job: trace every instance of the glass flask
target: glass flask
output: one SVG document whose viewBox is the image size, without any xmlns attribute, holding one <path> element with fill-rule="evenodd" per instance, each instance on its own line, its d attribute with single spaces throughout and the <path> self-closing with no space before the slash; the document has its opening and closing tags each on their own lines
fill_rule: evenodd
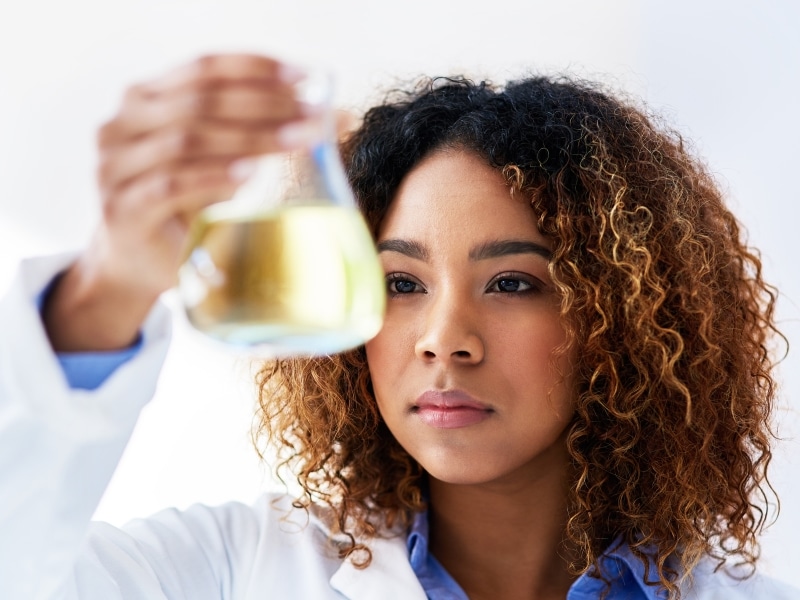
<svg viewBox="0 0 800 600">
<path fill-rule="evenodd" d="M 327 97 L 312 101 L 327 105 L 324 139 L 304 150 L 267 154 L 260 158 L 255 172 L 230 199 L 211 206 L 200 213 L 191 226 L 188 256 L 179 271 L 178 291 L 189 322 L 198 330 L 226 344 L 264 351 L 274 356 L 330 354 L 358 346 L 373 337 L 382 325 L 386 299 L 385 282 L 372 237 L 356 205 L 339 156 L 333 114 Z"/>
</svg>

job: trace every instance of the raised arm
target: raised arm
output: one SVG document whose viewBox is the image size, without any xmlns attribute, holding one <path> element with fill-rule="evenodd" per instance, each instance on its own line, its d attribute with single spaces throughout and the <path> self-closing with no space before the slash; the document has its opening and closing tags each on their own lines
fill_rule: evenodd
<svg viewBox="0 0 800 600">
<path fill-rule="evenodd" d="M 304 75 L 296 70 L 272 59 L 250 55 L 225 55 L 203 57 L 162 77 L 130 88 L 116 116 L 100 130 L 98 138 L 100 158 L 98 180 L 103 202 L 102 220 L 87 250 L 63 276 L 45 302 L 44 320 L 50 341 L 57 351 L 109 350 L 125 347 L 135 340 L 141 323 L 159 295 L 174 284 L 191 220 L 203 207 L 228 197 L 249 171 L 248 157 L 308 143 L 320 128 L 309 109 L 296 100 L 293 85 Z"/>
<path fill-rule="evenodd" d="M 295 97 L 292 83 L 303 75 L 273 60 L 248 54 L 205 57 L 151 82 L 134 86 L 127 92 L 117 115 L 101 129 L 99 183 L 103 200 L 103 217 L 86 251 L 74 262 L 58 257 L 26 261 L 13 288 L 0 306 L 0 598 L 62 598 L 55 590 L 71 586 L 73 567 L 83 545 L 92 513 L 114 471 L 141 410 L 152 395 L 168 342 L 170 318 L 163 306 L 153 307 L 159 295 L 174 283 L 191 219 L 203 207 L 227 197 L 247 174 L 248 157 L 310 141 L 319 126 Z M 95 391 L 71 389 L 54 353 L 114 350 L 129 347 L 142 334 L 144 344 L 133 360 L 121 366 Z M 46 298 L 41 316 L 36 300 L 59 273 Z M 139 550 L 131 541 L 132 555 Z"/>
</svg>

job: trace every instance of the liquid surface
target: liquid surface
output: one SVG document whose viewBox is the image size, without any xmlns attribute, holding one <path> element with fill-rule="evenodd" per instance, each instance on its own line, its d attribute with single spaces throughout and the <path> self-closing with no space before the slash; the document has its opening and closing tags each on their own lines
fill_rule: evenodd
<svg viewBox="0 0 800 600">
<path fill-rule="evenodd" d="M 359 212 L 352 208 L 307 205 L 282 208 L 275 212 L 245 219 L 233 217 L 210 220 L 201 216 L 193 227 L 190 255 L 179 272 L 179 291 L 189 319 L 195 328 L 223 342 L 241 346 L 267 345 L 276 355 L 297 354 L 329 354 L 360 345 L 375 335 L 381 327 L 385 306 L 385 286 L 383 272 L 376 255 L 372 239 Z"/>
</svg>

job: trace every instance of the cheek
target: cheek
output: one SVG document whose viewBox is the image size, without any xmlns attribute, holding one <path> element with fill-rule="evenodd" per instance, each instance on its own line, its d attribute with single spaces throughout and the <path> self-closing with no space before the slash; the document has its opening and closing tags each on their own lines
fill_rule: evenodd
<svg viewBox="0 0 800 600">
<path fill-rule="evenodd" d="M 388 313 L 378 334 L 371 340 L 365 344 L 367 362 L 373 383 L 382 382 L 392 377 L 396 373 L 402 371 L 414 357 L 414 351 L 415 329 L 413 321 L 409 319 L 399 320 Z"/>
<path fill-rule="evenodd" d="M 392 390 L 396 390 L 396 384 L 397 378 L 394 372 L 395 361 L 393 361 L 390 346 L 379 339 L 365 345 L 368 369 L 369 369 L 373 392 L 378 411 L 382 419 L 388 426 L 391 421 Z"/>
<path fill-rule="evenodd" d="M 402 413 L 403 407 L 412 394 L 415 355 L 414 351 L 416 335 L 413 319 L 396 319 L 389 313 L 380 332 L 371 340 L 365 344 L 366 357 L 378 410 L 387 425 L 391 426 Z"/>
<path fill-rule="evenodd" d="M 382 374 L 385 372 L 382 365 L 385 355 L 385 351 L 381 342 L 378 338 L 374 338 L 371 341 L 365 344 L 365 349 L 368 368 L 373 387 L 377 393 L 382 383 Z"/>
<path fill-rule="evenodd" d="M 560 410 L 573 406 L 574 389 L 573 374 L 575 363 L 574 352 L 562 350 L 567 342 L 567 336 L 560 324 L 551 319 L 531 319 L 526 322 L 518 318 L 511 327 L 508 320 L 496 324 L 490 350 L 486 354 L 492 357 L 492 365 L 502 373 L 504 381 L 509 381 L 516 394 L 525 395 L 532 394 L 536 397 L 550 397 L 552 401 Z"/>
<path fill-rule="evenodd" d="M 379 408 L 383 413 L 383 402 L 386 395 L 386 390 L 392 389 L 392 381 L 396 378 L 395 373 L 397 361 L 397 344 L 393 342 L 393 336 L 388 332 L 383 331 L 365 345 L 367 363 L 374 391 Z"/>
<path fill-rule="evenodd" d="M 532 369 L 540 372 L 551 365 L 554 351 L 565 344 L 567 337 L 556 316 L 534 314 L 530 315 L 521 314 L 508 319 L 507 315 L 496 319 L 487 326 L 486 342 L 495 357 L 502 355 L 502 363 L 527 371 Z"/>
</svg>

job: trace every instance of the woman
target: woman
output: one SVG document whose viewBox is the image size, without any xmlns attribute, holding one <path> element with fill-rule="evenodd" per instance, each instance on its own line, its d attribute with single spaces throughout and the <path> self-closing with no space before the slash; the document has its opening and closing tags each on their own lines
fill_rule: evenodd
<svg viewBox="0 0 800 600">
<path fill-rule="evenodd" d="M 28 265 L 3 314 L 7 325 L 33 341 L 14 353 L 4 349 L 3 393 L 3 458 L 25 441 L 34 448 L 5 480 L 26 499 L 2 513 L 15 549 L 4 557 L 3 577 L 21 597 L 90 598 L 712 598 L 793 597 L 793 591 L 753 574 L 768 501 L 766 471 L 771 454 L 773 294 L 711 179 L 674 133 L 658 129 L 645 113 L 584 82 L 532 78 L 498 89 L 461 80 L 432 80 L 371 110 L 342 146 L 351 182 L 377 243 L 387 280 L 388 306 L 383 330 L 363 347 L 334 357 L 283 360 L 264 366 L 259 376 L 263 433 L 302 488 L 302 496 L 266 498 L 257 505 L 167 511 L 119 530 L 87 522 L 141 409 L 151 393 L 167 336 L 164 311 L 152 304 L 174 281 L 189 220 L 200 208 L 226 197 L 249 171 L 247 156 L 309 144 L 319 130 L 315 113 L 295 100 L 292 86 L 302 75 L 274 61 L 254 56 L 215 56 L 130 91 L 116 117 L 100 131 L 100 183 L 105 199 L 104 219 L 87 251 L 72 263 L 64 259 Z M 52 491 L 47 499 L 24 478 L 34 469 Z M 92 365 L 89 377 L 69 361 Z M 43 326 L 33 304 L 40 297 Z"/>
</svg>

